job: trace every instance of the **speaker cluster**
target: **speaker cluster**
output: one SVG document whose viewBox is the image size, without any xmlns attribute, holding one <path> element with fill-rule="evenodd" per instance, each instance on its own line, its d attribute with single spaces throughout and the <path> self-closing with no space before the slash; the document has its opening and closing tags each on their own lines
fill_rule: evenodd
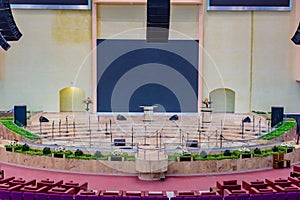
<svg viewBox="0 0 300 200">
<path fill-rule="evenodd" d="M 291 40 L 297 45 L 299 45 L 300 43 L 300 22 L 297 29 L 297 30 Z"/>
<path fill-rule="evenodd" d="M 3 49 L 7 51 L 10 47 L 9 43 L 6 41 L 17 41 L 21 38 L 22 34 L 17 27 L 12 14 L 9 0 L 0 0 L 0 45 Z"/>
<path fill-rule="evenodd" d="M 146 36 L 147 42 L 168 42 L 169 32 L 170 11 L 170 0 L 148 0 L 147 3 L 147 31 Z"/>
</svg>

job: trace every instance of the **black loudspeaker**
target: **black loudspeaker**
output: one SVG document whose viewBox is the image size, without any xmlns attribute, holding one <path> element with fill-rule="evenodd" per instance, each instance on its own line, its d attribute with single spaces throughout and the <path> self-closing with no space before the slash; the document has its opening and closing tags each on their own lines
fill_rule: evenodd
<svg viewBox="0 0 300 200">
<path fill-rule="evenodd" d="M 186 147 L 198 147 L 198 140 L 187 140 L 186 143 Z"/>
<path fill-rule="evenodd" d="M 244 121 L 242 122 L 247 123 L 251 123 L 251 120 L 249 116 L 248 116 L 242 120 Z"/>
<path fill-rule="evenodd" d="M 14 123 L 18 125 L 21 124 L 23 126 L 27 126 L 27 119 L 26 110 L 26 106 L 14 106 Z"/>
<path fill-rule="evenodd" d="M 22 34 L 17 27 L 12 14 L 10 5 L 9 0 L 0 0 L 0 32 L 2 36 L 2 38 L 0 38 L 0 43 L 1 47 L 5 50 L 8 50 L 9 46 L 10 45 L 6 42 L 5 44 L 5 41 L 16 41 L 20 39 L 22 35 Z M 3 40 L 4 38 L 4 42 Z"/>
<path fill-rule="evenodd" d="M 168 42 L 169 32 L 170 11 L 170 0 L 148 0 L 147 3 L 147 30 L 146 34 L 147 42 Z"/>
<path fill-rule="evenodd" d="M 7 51 L 10 47 L 10 46 L 6 40 L 4 38 L 1 33 L 0 31 L 0 45 L 3 49 Z"/>
<path fill-rule="evenodd" d="M 284 109 L 283 107 L 271 107 L 271 127 L 273 127 L 277 124 L 283 121 L 283 117 Z"/>
<path fill-rule="evenodd" d="M 126 143 L 125 139 L 114 139 L 114 145 L 117 146 L 125 146 L 126 144 Z"/>
<path fill-rule="evenodd" d="M 300 43 L 300 24 L 299 22 L 298 28 L 291 40 L 297 45 L 299 45 Z"/>
<path fill-rule="evenodd" d="M 47 117 L 41 116 L 40 115 L 39 121 L 40 123 L 45 122 L 49 122 L 49 119 L 45 118 Z"/>
</svg>

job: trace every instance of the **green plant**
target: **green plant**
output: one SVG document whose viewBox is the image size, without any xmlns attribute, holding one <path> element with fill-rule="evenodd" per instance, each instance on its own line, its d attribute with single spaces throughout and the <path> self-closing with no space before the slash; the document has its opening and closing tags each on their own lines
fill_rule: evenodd
<svg viewBox="0 0 300 200">
<path fill-rule="evenodd" d="M 199 155 L 201 159 L 202 158 L 207 158 L 207 152 L 205 151 L 201 151 Z"/>
<path fill-rule="evenodd" d="M 31 140 L 36 140 L 40 139 L 40 137 L 25 130 L 19 127 L 11 121 L 1 121 L 2 125 L 4 126 L 8 129 L 18 134 Z"/>
<path fill-rule="evenodd" d="M 260 137 L 262 139 L 271 140 L 275 138 L 284 134 L 291 129 L 296 125 L 296 121 L 294 119 L 290 118 L 286 118 L 284 123 L 280 123 L 276 126 L 279 127 L 275 130 L 271 132 Z"/>
<path fill-rule="evenodd" d="M 94 157 L 98 158 L 103 157 L 103 155 L 100 151 L 96 151 L 94 154 Z"/>
<path fill-rule="evenodd" d="M 232 154 L 230 150 L 225 150 L 223 154 L 225 156 L 231 156 Z"/>
<path fill-rule="evenodd" d="M 43 150 L 43 154 L 47 154 L 45 155 L 50 154 L 51 154 L 51 149 L 48 147 L 44 147 Z"/>
<path fill-rule="evenodd" d="M 24 151 L 29 151 L 30 147 L 29 148 L 28 144 L 25 143 L 24 146 L 23 144 L 21 150 Z"/>
<path fill-rule="evenodd" d="M 275 152 L 279 152 L 279 149 L 276 145 L 272 147 L 272 151 Z"/>
<path fill-rule="evenodd" d="M 260 149 L 256 147 L 254 150 L 254 154 L 261 154 L 262 153 Z"/>
<path fill-rule="evenodd" d="M 76 157 L 82 156 L 83 155 L 83 151 L 79 149 L 77 149 L 74 154 L 75 154 Z"/>
</svg>

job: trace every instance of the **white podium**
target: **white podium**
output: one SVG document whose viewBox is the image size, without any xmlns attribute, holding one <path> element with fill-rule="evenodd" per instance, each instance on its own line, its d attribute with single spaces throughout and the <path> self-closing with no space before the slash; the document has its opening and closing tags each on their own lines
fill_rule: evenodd
<svg viewBox="0 0 300 200">
<path fill-rule="evenodd" d="M 212 108 L 207 107 L 203 108 L 205 107 L 201 108 L 202 118 L 202 123 L 211 123 L 212 119 Z"/>
<path fill-rule="evenodd" d="M 142 121 L 146 122 L 150 122 L 153 121 L 153 114 L 154 108 L 158 107 L 156 106 L 141 106 L 139 107 L 143 108 L 144 112 L 144 120 Z"/>
</svg>

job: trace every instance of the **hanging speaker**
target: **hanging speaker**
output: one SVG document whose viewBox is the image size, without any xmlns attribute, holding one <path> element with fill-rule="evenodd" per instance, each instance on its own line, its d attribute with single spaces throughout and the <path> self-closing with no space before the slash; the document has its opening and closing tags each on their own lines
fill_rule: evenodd
<svg viewBox="0 0 300 200">
<path fill-rule="evenodd" d="M 0 39 L 1 45 L 1 46 L 4 50 L 8 50 L 8 43 L 5 45 L 2 45 L 2 43 L 6 44 L 5 43 L 5 41 L 10 41 L 16 41 L 20 39 L 22 35 L 18 28 L 19 27 L 17 27 L 12 14 L 10 5 L 9 0 L 0 0 L 0 32 L 2 36 Z M 3 38 L 5 40 L 4 42 L 2 39 Z"/>
<path fill-rule="evenodd" d="M 300 43 L 300 22 L 297 29 L 297 30 L 291 40 L 297 45 L 299 45 Z"/>
<path fill-rule="evenodd" d="M 148 0 L 147 3 L 147 30 L 146 34 L 147 42 L 168 42 L 169 32 L 170 11 L 170 0 Z"/>
<path fill-rule="evenodd" d="M 1 33 L 0 31 L 0 45 L 3 49 L 7 51 L 10 47 L 10 46 L 4 38 Z"/>
</svg>

